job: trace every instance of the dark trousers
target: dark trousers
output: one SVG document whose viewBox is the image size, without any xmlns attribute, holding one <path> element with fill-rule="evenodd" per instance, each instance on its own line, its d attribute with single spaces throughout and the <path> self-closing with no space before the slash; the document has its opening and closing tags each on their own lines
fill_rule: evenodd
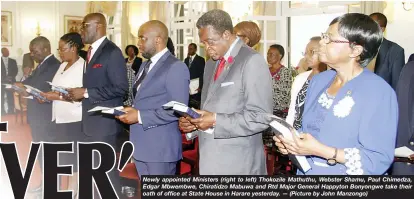
<svg viewBox="0 0 414 199">
<path fill-rule="evenodd" d="M 120 196 L 121 198 L 121 186 L 119 172 L 117 168 L 117 164 L 116 164 L 112 171 L 109 172 L 108 175 L 116 192 L 119 198 Z M 87 137 L 87 142 L 102 142 L 106 143 L 110 145 L 115 149 L 117 148 L 117 135 L 109 135 L 111 136 L 97 137 Z M 100 160 L 99 156 L 95 155 L 94 158 L 95 168 L 99 166 Z M 95 193 L 94 195 L 96 199 L 100 198 L 99 194 L 98 194 L 96 189 L 95 188 Z"/>
<path fill-rule="evenodd" d="M 32 122 L 35 124 L 30 124 L 31 131 L 32 137 L 32 142 L 55 142 L 56 138 L 55 139 L 56 126 L 55 124 L 51 122 L 47 123 L 41 123 L 35 122 L 37 123 Z M 43 148 L 41 148 L 38 153 L 38 161 L 42 171 L 43 165 L 43 154 L 42 152 Z"/>
</svg>

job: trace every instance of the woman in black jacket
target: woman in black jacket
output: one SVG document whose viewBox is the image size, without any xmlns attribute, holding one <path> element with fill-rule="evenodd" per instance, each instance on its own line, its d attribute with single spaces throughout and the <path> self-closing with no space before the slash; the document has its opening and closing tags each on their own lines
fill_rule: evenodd
<svg viewBox="0 0 414 199">
<path fill-rule="evenodd" d="M 127 66 L 127 67 L 131 67 L 134 71 L 135 75 L 136 75 L 142 63 L 142 58 L 138 57 L 137 56 L 139 52 L 138 48 L 134 45 L 128 45 L 125 50 L 125 53 L 129 56 L 125 59 Z"/>
</svg>

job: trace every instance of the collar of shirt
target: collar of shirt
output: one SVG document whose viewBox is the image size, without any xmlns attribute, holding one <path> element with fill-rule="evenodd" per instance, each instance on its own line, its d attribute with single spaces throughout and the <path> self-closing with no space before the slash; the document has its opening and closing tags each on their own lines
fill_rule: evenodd
<svg viewBox="0 0 414 199">
<path fill-rule="evenodd" d="M 49 57 L 53 56 L 53 54 L 49 54 L 51 55 L 46 56 L 42 62 L 37 66 L 39 66 L 45 62 Z"/>
<path fill-rule="evenodd" d="M 102 37 L 91 44 L 91 48 L 92 47 L 90 59 L 92 59 L 93 56 L 96 51 L 102 43 L 106 38 L 106 36 L 104 36 Z"/>
<path fill-rule="evenodd" d="M 165 48 L 164 49 L 153 56 L 151 58 L 151 62 L 152 62 L 150 66 L 149 71 L 151 70 L 154 65 L 155 67 L 155 65 L 159 60 L 168 50 L 169 49 Z"/>
<path fill-rule="evenodd" d="M 4 61 L 6 65 L 7 63 L 5 62 L 8 62 L 8 57 L 4 57 L 2 56 L 3 63 Z"/>
<path fill-rule="evenodd" d="M 194 56 L 190 56 L 192 61 L 194 61 L 194 57 L 195 58 L 197 54 L 192 55 Z"/>
<path fill-rule="evenodd" d="M 228 50 L 224 56 L 223 57 L 225 58 L 226 62 L 230 56 L 231 53 L 233 49 L 239 40 L 239 37 L 235 37 L 238 38 L 233 42 Z"/>
</svg>

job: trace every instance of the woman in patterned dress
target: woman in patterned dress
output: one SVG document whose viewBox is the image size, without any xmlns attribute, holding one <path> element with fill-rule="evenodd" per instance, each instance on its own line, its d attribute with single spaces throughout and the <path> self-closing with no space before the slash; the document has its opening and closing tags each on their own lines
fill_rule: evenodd
<svg viewBox="0 0 414 199">
<path fill-rule="evenodd" d="M 299 130 L 299 135 L 293 134 L 293 140 L 284 138 L 280 136 L 274 137 L 277 145 L 281 153 L 306 156 L 309 163 L 312 168 L 305 173 L 298 171 L 298 175 L 380 175 L 385 174 L 393 162 L 398 119 L 398 105 L 395 92 L 388 83 L 365 67 L 377 54 L 383 38 L 382 31 L 376 22 L 366 15 L 358 13 L 348 13 L 334 19 L 325 33 L 323 33 L 318 54 L 320 61 L 325 63 L 333 69 L 314 76 L 309 85 L 305 102 L 305 108 L 303 113 L 302 126 Z"/>
<path fill-rule="evenodd" d="M 317 52 L 319 47 L 319 42 L 321 39 L 321 37 L 312 37 L 306 47 L 304 55 L 304 61 L 307 67 L 312 70 L 300 74 L 296 77 L 293 83 L 291 93 L 291 98 L 290 105 L 286 121 L 290 124 L 297 130 L 301 128 L 302 116 L 307 91 L 309 83 L 313 76 L 322 72 L 327 69 L 327 65 L 319 61 Z"/>
<path fill-rule="evenodd" d="M 273 99 L 274 103 L 273 110 L 273 114 L 279 117 L 286 118 L 290 102 L 290 92 L 292 83 L 292 79 L 293 79 L 291 70 L 280 63 L 283 58 L 285 53 L 284 49 L 281 45 L 275 44 L 270 46 L 267 55 L 267 60 L 269 65 L 269 69 L 272 77 L 273 85 Z"/>
</svg>

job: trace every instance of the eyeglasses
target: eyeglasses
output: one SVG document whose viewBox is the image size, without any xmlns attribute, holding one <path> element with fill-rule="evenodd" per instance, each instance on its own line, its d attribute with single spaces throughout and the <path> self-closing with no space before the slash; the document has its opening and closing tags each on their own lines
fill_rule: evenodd
<svg viewBox="0 0 414 199">
<path fill-rule="evenodd" d="M 66 52 L 71 48 L 58 48 L 57 50 L 59 53 Z"/>
<path fill-rule="evenodd" d="M 82 30 L 86 28 L 87 25 L 96 24 L 100 24 L 102 23 L 94 22 L 82 22 L 81 26 L 80 24 L 80 29 Z"/>
<path fill-rule="evenodd" d="M 322 40 L 325 44 L 334 43 L 342 43 L 357 44 L 354 42 L 347 41 L 341 40 L 335 40 L 331 39 L 329 35 L 326 33 L 321 33 L 321 36 Z"/>
</svg>

